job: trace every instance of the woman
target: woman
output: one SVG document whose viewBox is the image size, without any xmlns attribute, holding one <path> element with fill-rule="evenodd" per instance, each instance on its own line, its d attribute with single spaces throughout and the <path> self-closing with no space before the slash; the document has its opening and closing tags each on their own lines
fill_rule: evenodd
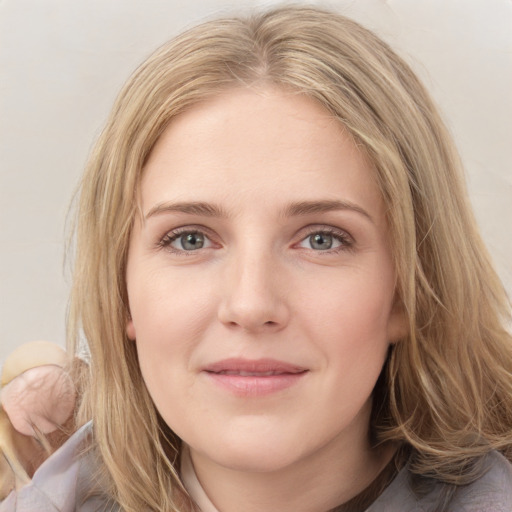
<svg viewBox="0 0 512 512">
<path fill-rule="evenodd" d="M 466 197 L 456 152 L 434 105 L 410 69 L 376 36 L 344 17 L 312 8 L 281 8 L 252 18 L 219 20 L 196 27 L 162 47 L 137 70 L 121 93 L 93 153 L 82 183 L 77 230 L 77 254 L 71 308 L 70 335 L 76 354 L 80 329 L 90 346 L 90 373 L 74 377 L 83 390 L 77 422 L 94 421 L 72 439 L 88 438 L 90 449 L 78 471 L 77 502 L 127 510 L 276 510 L 509 510 L 512 505 L 512 470 L 508 460 L 512 442 L 512 342 L 504 326 L 509 314 L 508 302 L 478 234 Z"/>
</svg>

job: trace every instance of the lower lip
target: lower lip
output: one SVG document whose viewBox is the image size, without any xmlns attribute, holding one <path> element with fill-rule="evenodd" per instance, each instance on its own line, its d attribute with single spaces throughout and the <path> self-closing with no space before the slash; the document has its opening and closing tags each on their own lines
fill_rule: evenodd
<svg viewBox="0 0 512 512">
<path fill-rule="evenodd" d="M 300 382 L 307 372 L 305 371 L 298 373 L 288 373 L 266 376 L 244 376 L 229 374 L 225 374 L 210 372 L 204 372 L 207 376 L 210 379 L 216 384 L 237 396 L 246 397 L 253 397 L 264 396 L 279 392 L 289 388 Z"/>
</svg>

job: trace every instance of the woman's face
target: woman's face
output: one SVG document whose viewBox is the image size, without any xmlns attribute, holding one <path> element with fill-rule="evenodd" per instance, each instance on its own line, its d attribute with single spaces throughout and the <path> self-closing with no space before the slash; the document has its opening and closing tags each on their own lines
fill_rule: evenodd
<svg viewBox="0 0 512 512">
<path fill-rule="evenodd" d="M 241 470 L 274 471 L 311 459 L 366 449 L 372 391 L 386 357 L 389 344 L 404 335 L 404 319 L 394 306 L 395 280 L 383 204 L 369 164 L 341 127 L 323 108 L 304 96 L 268 88 L 260 90 L 232 90 L 177 117 L 159 139 L 145 168 L 141 186 L 141 218 L 136 221 L 131 238 L 126 276 L 131 317 L 126 334 L 136 342 L 142 375 L 159 412 L 172 430 L 190 446 L 194 459 Z"/>
</svg>

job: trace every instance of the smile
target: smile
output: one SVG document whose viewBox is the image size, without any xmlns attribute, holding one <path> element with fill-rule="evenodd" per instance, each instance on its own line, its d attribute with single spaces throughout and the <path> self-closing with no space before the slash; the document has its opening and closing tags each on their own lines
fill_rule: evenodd
<svg viewBox="0 0 512 512">
<path fill-rule="evenodd" d="M 287 374 L 287 372 L 270 371 L 266 372 L 259 372 L 237 371 L 226 371 L 228 370 L 224 371 L 218 372 L 218 374 L 223 375 L 238 375 L 242 377 L 249 377 L 253 376 L 262 377 Z"/>
<path fill-rule="evenodd" d="M 256 360 L 234 359 L 227 359 L 206 366 L 203 370 L 208 379 L 223 390 L 240 397 L 255 397 L 269 395 L 290 388 L 299 382 L 309 372 L 305 368 L 281 361 L 266 359 Z"/>
</svg>

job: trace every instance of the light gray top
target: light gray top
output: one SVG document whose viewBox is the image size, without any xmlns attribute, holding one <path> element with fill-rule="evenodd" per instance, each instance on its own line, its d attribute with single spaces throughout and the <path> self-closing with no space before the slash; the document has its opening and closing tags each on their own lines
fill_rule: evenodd
<svg viewBox="0 0 512 512">
<path fill-rule="evenodd" d="M 499 452 L 493 452 L 489 454 L 490 469 L 482 477 L 470 485 L 459 487 L 448 509 L 449 512 L 512 512 L 512 465 Z M 441 490 L 441 485 L 436 486 L 429 494 L 420 500 L 414 495 L 409 485 L 408 471 L 407 466 L 398 473 L 392 482 L 372 505 L 365 512 L 395 512 L 399 511 L 416 512 L 436 512 L 436 502 Z"/>
<path fill-rule="evenodd" d="M 92 429 L 92 424 L 88 423 L 78 430 L 74 435 L 40 466 L 34 475 L 30 484 L 17 491 L 13 491 L 0 505 L 0 512 L 109 512 L 113 510 L 105 497 L 91 497 L 82 504 L 77 503 L 77 496 L 83 495 L 90 483 L 89 478 L 93 471 L 90 457 L 78 455 Z M 449 508 L 449 512 L 512 512 L 512 466 L 500 453 L 494 452 L 489 455 L 491 464 L 489 471 L 471 485 L 459 487 Z M 365 512 L 435 512 L 435 502 L 441 489 L 440 485 L 436 487 L 424 498 L 418 499 L 409 487 L 408 469 L 406 465 L 399 473 L 377 500 Z M 215 509 L 200 486 L 191 467 L 185 465 L 183 477 L 188 490 L 198 503 L 203 505 L 205 511 Z"/>
</svg>

